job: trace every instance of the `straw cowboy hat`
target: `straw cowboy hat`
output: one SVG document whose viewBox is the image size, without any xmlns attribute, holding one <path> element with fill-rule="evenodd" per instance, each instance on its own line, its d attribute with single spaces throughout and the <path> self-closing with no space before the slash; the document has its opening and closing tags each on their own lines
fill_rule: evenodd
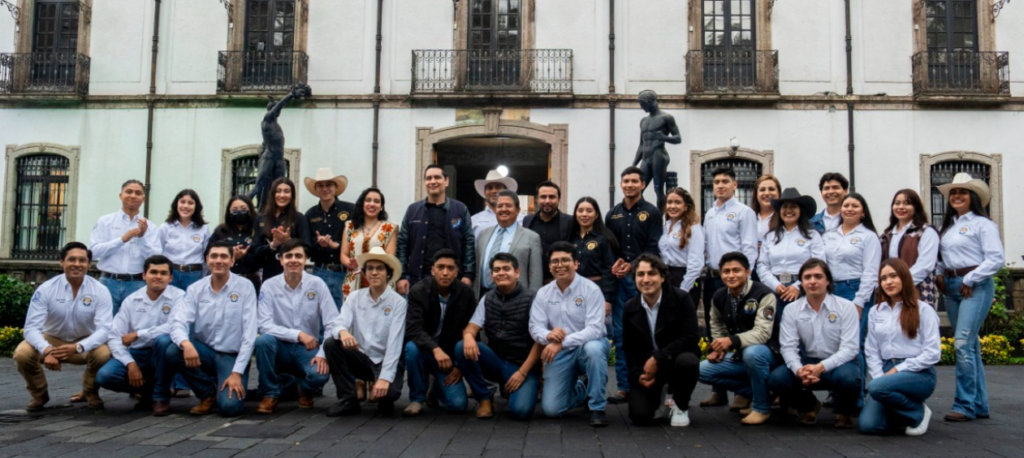
<svg viewBox="0 0 1024 458">
<path fill-rule="evenodd" d="M 771 199 L 770 203 L 775 212 L 779 212 L 783 203 L 789 201 L 796 203 L 801 209 L 801 214 L 806 216 L 809 218 L 815 214 L 816 214 L 816 203 L 813 197 L 800 194 L 796 188 L 786 188 L 781 195 L 779 199 Z"/>
<path fill-rule="evenodd" d="M 387 254 L 382 247 L 372 247 L 369 252 L 361 254 L 356 257 L 359 268 L 362 269 L 367 261 L 379 261 L 384 263 L 391 267 L 395 272 L 390 279 L 396 279 L 401 278 L 402 272 L 402 266 L 399 260 L 393 255 Z"/>
<path fill-rule="evenodd" d="M 514 192 L 517 191 L 518 187 L 517 181 L 510 177 L 503 177 L 500 173 L 495 170 L 490 170 L 485 179 L 479 180 L 475 180 L 475 187 L 479 195 L 486 198 L 484 190 L 489 183 L 501 183 L 509 190 Z"/>
<path fill-rule="evenodd" d="M 332 181 L 336 183 L 335 197 L 341 195 L 347 187 L 348 183 L 348 178 L 342 175 L 335 176 L 332 172 L 330 168 L 319 168 L 314 178 L 307 177 L 304 179 L 304 183 L 308 191 L 314 195 L 318 195 L 315 189 L 316 182 L 325 181 Z"/>
<path fill-rule="evenodd" d="M 988 185 L 982 180 L 973 178 L 967 173 L 960 172 L 955 175 L 951 183 L 938 186 L 938 190 L 948 201 L 949 193 L 952 189 L 966 189 L 975 192 L 981 201 L 981 206 L 984 207 L 988 205 L 990 200 L 990 190 Z"/>
</svg>

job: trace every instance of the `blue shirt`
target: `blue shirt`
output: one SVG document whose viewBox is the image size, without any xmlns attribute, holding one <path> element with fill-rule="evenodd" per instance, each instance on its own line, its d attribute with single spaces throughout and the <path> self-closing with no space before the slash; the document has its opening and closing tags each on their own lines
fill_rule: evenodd
<svg viewBox="0 0 1024 458">
<path fill-rule="evenodd" d="M 485 246 L 484 256 L 482 258 L 482 285 L 488 289 L 493 289 L 494 285 L 490 273 L 490 259 L 499 252 L 509 252 L 519 224 L 518 222 L 506 228 L 495 226 L 493 231 Z M 495 242 L 495 237 L 502 237 L 498 252 L 491 251 Z"/>
</svg>

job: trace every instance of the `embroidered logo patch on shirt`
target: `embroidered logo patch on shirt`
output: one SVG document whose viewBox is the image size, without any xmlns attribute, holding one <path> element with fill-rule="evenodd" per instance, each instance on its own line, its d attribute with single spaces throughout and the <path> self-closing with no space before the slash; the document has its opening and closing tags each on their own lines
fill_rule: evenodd
<svg viewBox="0 0 1024 458">
<path fill-rule="evenodd" d="M 806 244 L 806 240 L 801 238 L 797 240 L 796 243 L 798 246 L 802 247 Z"/>
<path fill-rule="evenodd" d="M 202 240 L 201 236 L 198 235 L 198 234 L 192 236 L 192 241 L 195 243 L 200 243 Z"/>
<path fill-rule="evenodd" d="M 574 300 L 575 304 L 577 307 L 581 307 L 583 305 L 584 301 L 583 297 L 581 296 L 577 296 Z"/>
<path fill-rule="evenodd" d="M 391 307 L 385 307 L 383 310 L 385 316 L 389 316 L 392 310 Z"/>
<path fill-rule="evenodd" d="M 649 216 L 649 214 L 645 211 L 643 211 L 639 213 L 638 216 L 639 221 L 643 222 L 647 220 Z"/>
<path fill-rule="evenodd" d="M 964 226 L 960 228 L 959 233 L 961 235 L 967 235 L 969 232 L 969 228 L 968 226 Z"/>
<path fill-rule="evenodd" d="M 239 300 L 240 296 L 237 292 L 232 292 L 229 294 L 229 298 L 231 302 L 236 302 Z"/>
<path fill-rule="evenodd" d="M 835 324 L 838 318 L 838 316 L 834 313 L 830 313 L 828 316 L 828 320 L 829 322 Z"/>
<path fill-rule="evenodd" d="M 84 306 L 90 306 L 93 300 L 91 296 L 85 295 L 87 296 L 84 296 L 82 301 Z"/>
<path fill-rule="evenodd" d="M 308 290 L 310 291 L 307 291 L 305 295 L 306 295 L 307 300 L 311 300 L 309 301 L 315 300 L 316 296 L 316 292 L 312 290 Z"/>
<path fill-rule="evenodd" d="M 728 215 L 727 213 L 726 219 L 731 222 L 732 221 L 734 221 L 736 217 L 736 213 L 729 213 Z"/>
<path fill-rule="evenodd" d="M 39 302 L 41 299 L 41 293 L 37 291 L 33 294 L 31 301 L 34 302 Z"/>
<path fill-rule="evenodd" d="M 614 220 L 623 218 L 625 216 L 622 214 L 613 214 L 610 219 Z"/>
<path fill-rule="evenodd" d="M 757 301 L 753 299 L 749 299 L 744 305 L 744 309 L 747 314 L 752 314 L 756 313 L 758 305 Z"/>
<path fill-rule="evenodd" d="M 168 315 L 170 313 L 171 309 L 171 308 L 168 304 L 164 303 L 161 309 L 161 310 L 164 315 Z"/>
<path fill-rule="evenodd" d="M 861 240 L 858 238 L 855 237 L 850 239 L 850 243 L 851 245 L 855 245 L 859 244 Z"/>
<path fill-rule="evenodd" d="M 673 234 L 672 233 L 672 238 L 677 240 L 681 238 L 682 232 L 683 231 L 680 231 Z"/>
<path fill-rule="evenodd" d="M 461 226 L 462 222 L 462 218 L 456 218 L 452 219 L 451 224 L 453 228 L 457 229 Z"/>
<path fill-rule="evenodd" d="M 763 317 L 766 319 L 770 321 L 774 321 L 774 315 L 775 311 L 774 307 L 765 307 L 762 312 Z"/>
<path fill-rule="evenodd" d="M 598 243 L 595 241 L 589 241 L 586 246 L 588 250 L 594 250 L 598 247 Z"/>
<path fill-rule="evenodd" d="M 342 211 L 344 212 L 340 212 L 338 216 L 340 221 L 347 221 L 349 217 L 349 214 L 350 213 Z"/>
</svg>

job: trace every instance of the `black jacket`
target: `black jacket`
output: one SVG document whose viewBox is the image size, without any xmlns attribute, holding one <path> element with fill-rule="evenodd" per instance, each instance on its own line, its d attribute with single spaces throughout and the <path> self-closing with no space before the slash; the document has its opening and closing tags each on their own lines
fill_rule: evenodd
<svg viewBox="0 0 1024 458">
<path fill-rule="evenodd" d="M 558 213 L 560 232 L 561 235 L 560 240 L 567 240 L 569 233 L 569 228 L 572 220 L 572 216 L 566 213 L 559 211 Z M 522 223 L 525 228 L 531 228 L 534 221 L 538 216 L 538 212 L 533 214 L 530 214 L 525 217 Z"/>
<path fill-rule="evenodd" d="M 641 294 L 635 296 L 627 302 L 624 309 L 623 330 L 623 342 L 630 379 L 637 379 L 643 372 L 644 363 L 653 355 L 660 367 L 667 367 L 680 353 L 689 352 L 700 355 L 699 341 L 700 335 L 695 307 L 689 294 L 675 287 L 666 284 L 663 288 L 662 297 L 655 328 L 655 339 L 660 350 L 654 350 L 648 321 Z"/>
<path fill-rule="evenodd" d="M 450 288 L 450 296 L 440 337 L 436 343 L 433 337 L 441 316 L 441 311 L 437 288 L 433 277 L 428 276 L 412 286 L 408 295 L 405 342 L 413 341 L 423 351 L 431 351 L 439 347 L 450 356 L 454 357 L 454 347 L 462 338 L 463 332 L 475 311 L 477 303 L 472 288 L 457 280 L 453 282 Z"/>
</svg>

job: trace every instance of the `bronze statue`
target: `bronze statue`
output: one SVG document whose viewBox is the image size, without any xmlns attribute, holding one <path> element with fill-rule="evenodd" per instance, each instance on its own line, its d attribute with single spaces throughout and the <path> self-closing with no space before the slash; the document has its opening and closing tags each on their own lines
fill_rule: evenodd
<svg viewBox="0 0 1024 458">
<path fill-rule="evenodd" d="M 642 119 L 640 124 L 641 130 L 641 141 L 634 160 L 633 167 L 643 162 L 640 167 L 644 174 L 645 184 L 645 190 L 653 178 L 657 200 L 658 209 L 664 209 L 666 195 L 665 184 L 667 176 L 667 169 L 670 159 L 665 147 L 665 143 L 680 144 L 682 139 L 673 116 L 660 110 L 657 101 L 657 94 L 650 90 L 643 90 L 638 97 L 641 108 L 650 115 Z"/>
<path fill-rule="evenodd" d="M 284 134 L 278 120 L 282 110 L 293 98 L 308 98 L 312 96 L 311 88 L 307 85 L 301 83 L 294 86 L 291 92 L 276 103 L 272 96 L 268 96 L 267 112 L 261 124 L 263 142 L 261 146 L 258 162 L 258 172 L 256 184 L 248 196 L 252 198 L 258 196 L 257 206 L 260 208 L 269 201 L 268 197 L 272 192 L 269 188 L 271 183 L 278 178 L 284 177 L 286 172 L 286 162 L 284 158 Z"/>
</svg>

